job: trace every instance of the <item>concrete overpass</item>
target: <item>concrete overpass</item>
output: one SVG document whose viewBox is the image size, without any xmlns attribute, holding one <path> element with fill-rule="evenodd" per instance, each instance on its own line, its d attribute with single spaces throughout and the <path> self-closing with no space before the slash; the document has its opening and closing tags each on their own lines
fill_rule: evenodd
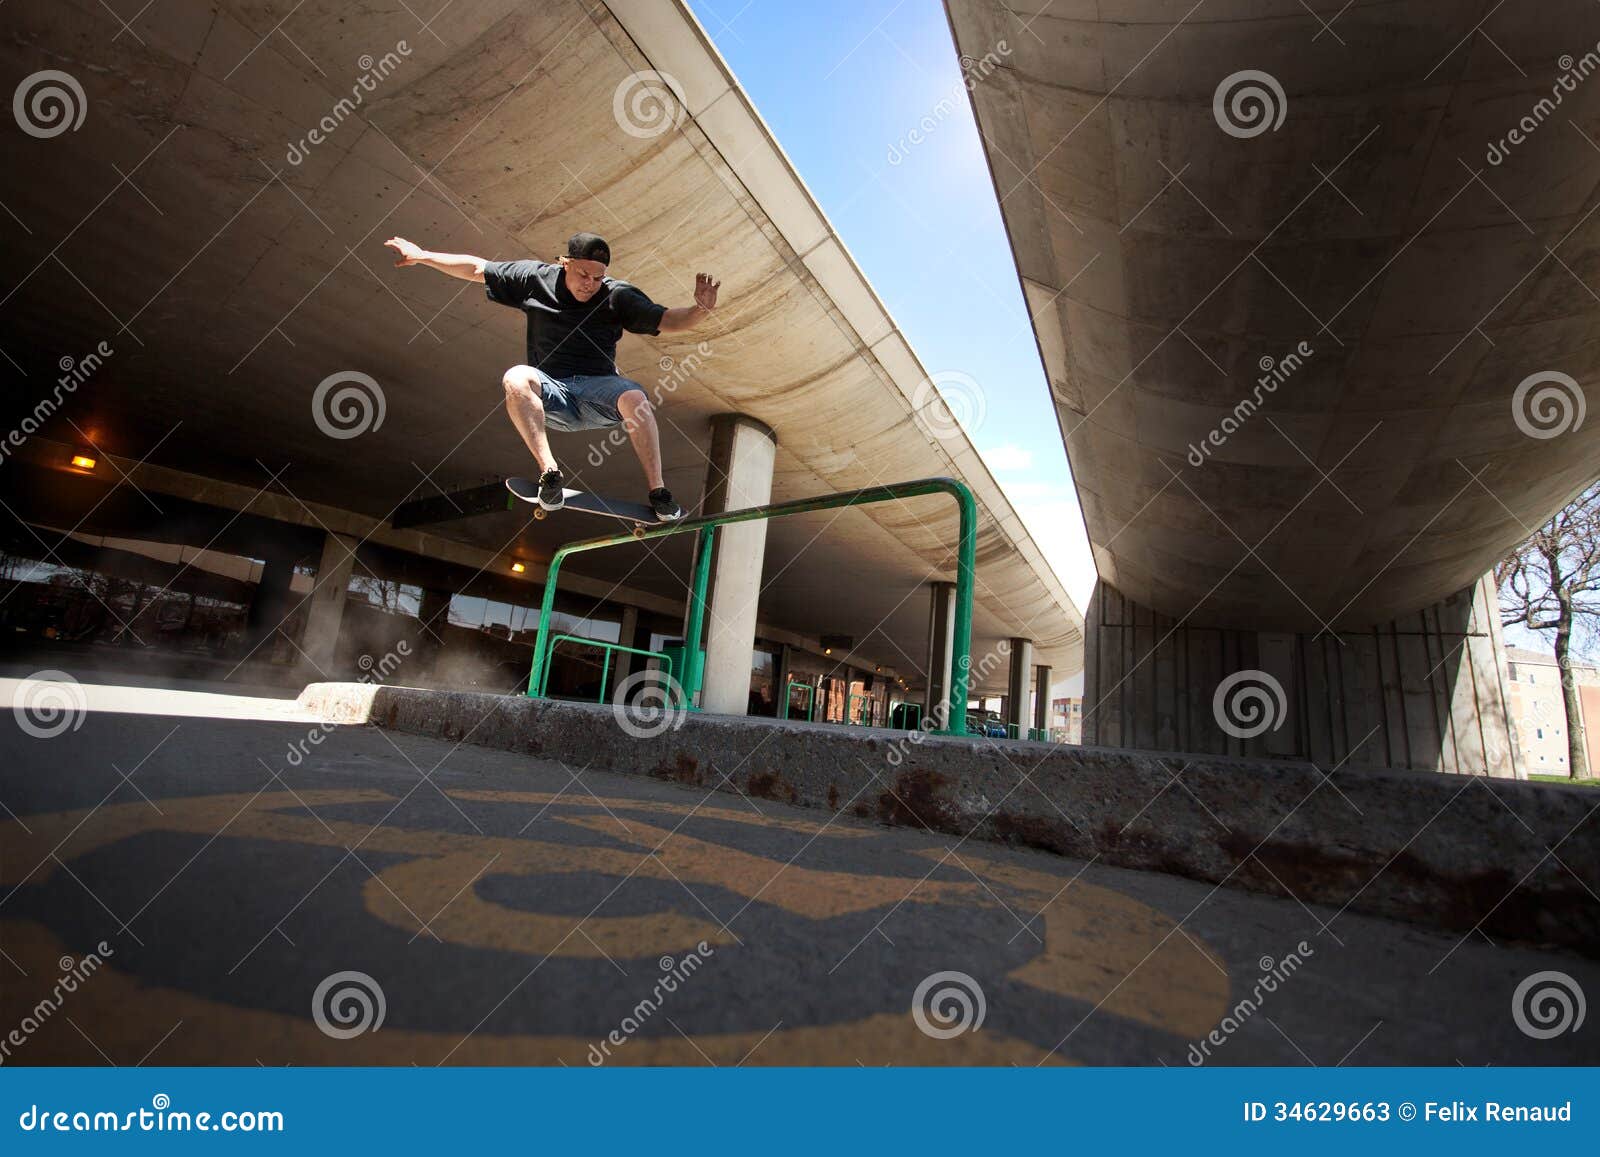
<svg viewBox="0 0 1600 1157">
<path fill-rule="evenodd" d="M 732 473 L 736 491 L 784 499 L 930 475 L 963 477 L 981 503 L 975 652 L 1014 638 L 1032 642 L 1032 663 L 1070 673 L 1081 661 L 1081 617 L 962 431 L 943 418 L 924 368 L 695 19 L 681 3 L 472 3 L 425 20 L 399 0 L 363 5 L 236 2 L 148 6 L 127 24 L 94 0 L 8 4 L 3 77 L 22 99 L 65 90 L 76 127 L 49 124 L 47 101 L 7 128 L 9 165 L 1 195 L 10 261 L 0 311 L 8 395 L 19 417 L 57 394 L 42 431 L 10 458 L 6 494 L 17 519 L 42 526 L 221 545 L 240 537 L 242 510 L 298 530 L 284 562 L 325 571 L 377 546 L 502 577 L 514 558 L 534 581 L 557 542 L 598 528 L 498 513 L 400 533 L 387 524 L 403 502 L 528 469 L 527 456 L 501 409 L 500 372 L 521 357 L 521 322 L 454 281 L 392 267 L 382 240 L 398 232 L 438 249 L 549 258 L 580 227 L 606 234 L 617 256 L 612 269 L 668 303 L 688 301 L 697 268 L 721 275 L 724 304 L 707 331 L 623 342 L 620 371 L 662 389 L 667 484 L 691 507 Z M 920 686 L 929 657 L 930 585 L 953 578 L 956 517 L 945 503 L 929 499 L 771 525 L 759 593 L 749 576 L 722 575 L 721 614 L 738 620 L 720 681 L 737 683 L 754 631 L 816 651 L 821 634 L 850 636 L 852 662 Z M 575 566 L 575 590 L 665 614 L 682 608 L 689 544 L 588 556 Z M 558 436 L 556 449 L 580 487 L 624 496 L 643 492 L 632 454 L 594 437 Z M 383 399 L 357 438 L 327 437 L 312 404 L 319 382 L 352 370 L 371 377 Z M 80 366 L 103 340 L 111 352 L 62 399 L 55 383 L 69 358 Z M 90 443 L 103 462 L 92 477 L 60 473 L 61 459 Z M 186 523 L 152 516 L 139 493 L 191 503 Z M 713 420 L 767 445 L 743 462 L 736 437 L 715 449 Z M 1026 700 L 999 662 L 985 669 L 984 690 Z M 760 530 L 724 539 L 723 552 L 760 560 Z"/>
<path fill-rule="evenodd" d="M 1600 428 L 1581 422 L 1585 387 L 1599 369 L 1596 193 L 1600 193 L 1600 10 L 1572 0 L 1522 9 L 1474 0 L 1440 2 L 947 0 L 962 59 L 981 63 L 969 86 L 1081 501 L 1100 580 L 1088 617 L 1085 741 L 1512 774 L 1492 587 L 1479 584 L 1498 559 L 1596 476 Z M 1277 684 L 1276 730 L 1220 725 L 1213 692 L 1240 670 Z"/>
</svg>

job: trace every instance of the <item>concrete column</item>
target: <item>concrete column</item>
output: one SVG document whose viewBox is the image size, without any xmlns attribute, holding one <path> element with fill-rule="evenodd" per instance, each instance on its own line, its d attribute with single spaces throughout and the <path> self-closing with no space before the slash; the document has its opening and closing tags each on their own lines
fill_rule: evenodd
<svg viewBox="0 0 1600 1157">
<path fill-rule="evenodd" d="M 263 569 L 246 616 L 247 650 L 252 660 L 259 662 L 271 662 L 277 649 L 271 639 L 294 609 L 291 593 L 293 558 L 280 556 L 265 559 Z M 292 652 L 292 661 L 299 662 L 301 657 L 290 648 L 284 648 Z"/>
<path fill-rule="evenodd" d="M 949 698 L 952 663 L 952 648 L 955 620 L 955 598 L 956 584 L 949 582 L 932 582 L 930 586 L 930 615 L 928 637 L 927 684 L 924 701 L 924 719 L 937 722 L 936 727 L 941 730 L 949 727 L 950 721 L 946 719 L 944 705 Z"/>
<path fill-rule="evenodd" d="M 620 651 L 614 653 L 612 668 L 611 686 L 606 689 L 606 699 L 610 699 L 614 692 L 632 671 L 636 657 L 628 652 Z M 623 605 L 618 640 L 620 645 L 628 647 L 637 647 L 636 637 L 638 624 L 638 608 L 630 605 Z"/>
<path fill-rule="evenodd" d="M 1008 692 L 1003 701 L 1002 717 L 1008 725 L 1014 726 L 1019 738 L 1026 738 L 1028 723 L 1028 709 L 1029 683 L 1033 666 L 1033 645 L 1031 640 L 1015 637 L 1009 640 Z"/>
<path fill-rule="evenodd" d="M 452 595 L 450 591 L 424 588 L 419 608 L 413 674 L 417 676 L 430 676 L 438 669 L 443 644 L 443 639 L 448 626 L 448 616 Z"/>
<path fill-rule="evenodd" d="M 1034 696 L 1033 727 L 1041 731 L 1047 731 L 1050 719 L 1050 689 L 1051 667 L 1037 664 L 1034 668 Z"/>
<path fill-rule="evenodd" d="M 322 672 L 331 674 L 346 600 L 346 594 L 355 560 L 354 553 L 359 542 L 356 538 L 331 533 L 326 535 L 318 566 L 315 587 L 309 598 L 305 630 L 301 646 L 309 663 Z"/>
<path fill-rule="evenodd" d="M 767 525 L 765 519 L 717 527 L 706 617 L 706 655 L 701 706 L 707 712 L 742 715 L 747 712 Z M 711 514 L 765 504 L 770 501 L 777 437 L 763 422 L 739 413 L 714 415 L 703 512 Z"/>
<path fill-rule="evenodd" d="M 787 698 L 787 685 L 790 677 L 791 661 L 791 648 L 789 644 L 784 643 L 779 645 L 774 672 L 774 710 L 776 718 L 783 719 Z"/>
</svg>

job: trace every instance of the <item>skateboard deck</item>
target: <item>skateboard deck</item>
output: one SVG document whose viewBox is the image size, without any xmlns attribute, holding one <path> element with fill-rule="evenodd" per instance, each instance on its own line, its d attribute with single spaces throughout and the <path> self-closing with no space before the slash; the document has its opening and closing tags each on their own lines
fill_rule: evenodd
<svg viewBox="0 0 1600 1157">
<path fill-rule="evenodd" d="M 563 492 L 565 497 L 563 511 L 571 510 L 611 517 L 634 524 L 636 528 L 661 525 L 653 510 L 645 504 L 607 498 L 586 492 L 565 488 Z M 538 483 L 523 477 L 506 478 L 505 484 L 509 492 L 516 497 L 535 506 L 534 517 L 540 520 L 553 513 L 537 506 Z"/>
</svg>

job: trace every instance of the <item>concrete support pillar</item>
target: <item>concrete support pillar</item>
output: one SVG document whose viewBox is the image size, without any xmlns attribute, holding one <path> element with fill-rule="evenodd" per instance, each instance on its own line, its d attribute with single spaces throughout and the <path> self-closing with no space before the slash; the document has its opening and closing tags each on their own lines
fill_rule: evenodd
<svg viewBox="0 0 1600 1157">
<path fill-rule="evenodd" d="M 1050 723 L 1050 691 L 1051 667 L 1037 664 L 1034 668 L 1034 694 L 1033 727 L 1042 732 L 1047 731 Z"/>
<path fill-rule="evenodd" d="M 942 730 L 950 727 L 946 708 L 951 684 L 952 648 L 955 625 L 955 583 L 943 581 L 930 583 L 930 613 L 928 637 L 927 684 L 924 702 L 924 718 L 931 721 L 934 729 Z"/>
<path fill-rule="evenodd" d="M 452 598 L 451 591 L 424 588 L 419 606 L 417 635 L 414 643 L 413 674 L 418 677 L 433 675 L 439 667 L 444 636 L 448 627 L 448 616 Z"/>
<path fill-rule="evenodd" d="M 1033 645 L 1031 640 L 1014 637 L 1009 640 L 1008 692 L 1003 701 L 1002 718 L 1012 727 L 1019 738 L 1025 738 L 1028 726 L 1029 681 L 1032 674 L 1033 662 Z"/>
<path fill-rule="evenodd" d="M 315 587 L 309 598 L 304 637 L 301 643 L 308 665 L 331 675 L 346 601 L 346 594 L 355 560 L 358 539 L 330 533 L 326 535 L 317 570 Z"/>
<path fill-rule="evenodd" d="M 765 519 L 717 527 L 706 615 L 705 665 L 700 707 L 707 712 L 742 715 L 747 713 L 767 525 Z M 706 479 L 703 513 L 711 514 L 765 504 L 770 501 L 777 437 L 765 423 L 741 413 L 723 413 L 712 417 L 712 440 Z"/>
<path fill-rule="evenodd" d="M 640 658 L 626 651 L 614 652 L 610 685 L 605 691 L 606 699 L 610 700 L 616 689 L 632 673 L 635 659 Z M 622 609 L 618 640 L 619 644 L 626 647 L 637 647 L 636 637 L 638 624 L 638 607 L 626 605 Z"/>
<path fill-rule="evenodd" d="M 272 661 L 277 649 L 271 639 L 295 609 L 291 593 L 294 559 L 280 556 L 265 559 L 262 572 L 246 615 L 246 630 L 247 650 L 253 660 L 259 662 Z M 290 648 L 282 648 L 291 652 L 296 663 L 301 657 Z"/>
<path fill-rule="evenodd" d="M 780 719 L 784 716 L 788 693 L 787 688 L 791 670 L 791 645 L 784 643 L 779 645 L 774 671 L 774 712 L 776 717 Z"/>
<path fill-rule="evenodd" d="M 1503 683 L 1504 661 L 1492 575 L 1455 594 L 1394 621 L 1332 633 L 1287 633 L 1182 624 L 1135 603 L 1104 582 L 1098 584 L 1086 615 L 1084 743 L 1197 753 L 1306 759 L 1320 766 L 1387 767 L 1505 777 L 1524 776 L 1511 735 Z"/>
</svg>

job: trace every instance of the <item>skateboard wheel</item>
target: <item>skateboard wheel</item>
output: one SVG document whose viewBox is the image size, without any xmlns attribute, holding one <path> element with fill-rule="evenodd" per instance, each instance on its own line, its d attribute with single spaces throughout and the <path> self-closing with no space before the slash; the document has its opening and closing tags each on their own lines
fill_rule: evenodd
<svg viewBox="0 0 1600 1157">
<path fill-rule="evenodd" d="M 533 515 L 535 520 L 541 520 L 545 519 L 547 515 L 547 511 L 542 508 L 536 508 Z"/>
<path fill-rule="evenodd" d="M 645 529 L 643 526 L 635 525 L 632 532 L 633 536 L 637 539 L 642 539 L 645 535 Z"/>
</svg>

